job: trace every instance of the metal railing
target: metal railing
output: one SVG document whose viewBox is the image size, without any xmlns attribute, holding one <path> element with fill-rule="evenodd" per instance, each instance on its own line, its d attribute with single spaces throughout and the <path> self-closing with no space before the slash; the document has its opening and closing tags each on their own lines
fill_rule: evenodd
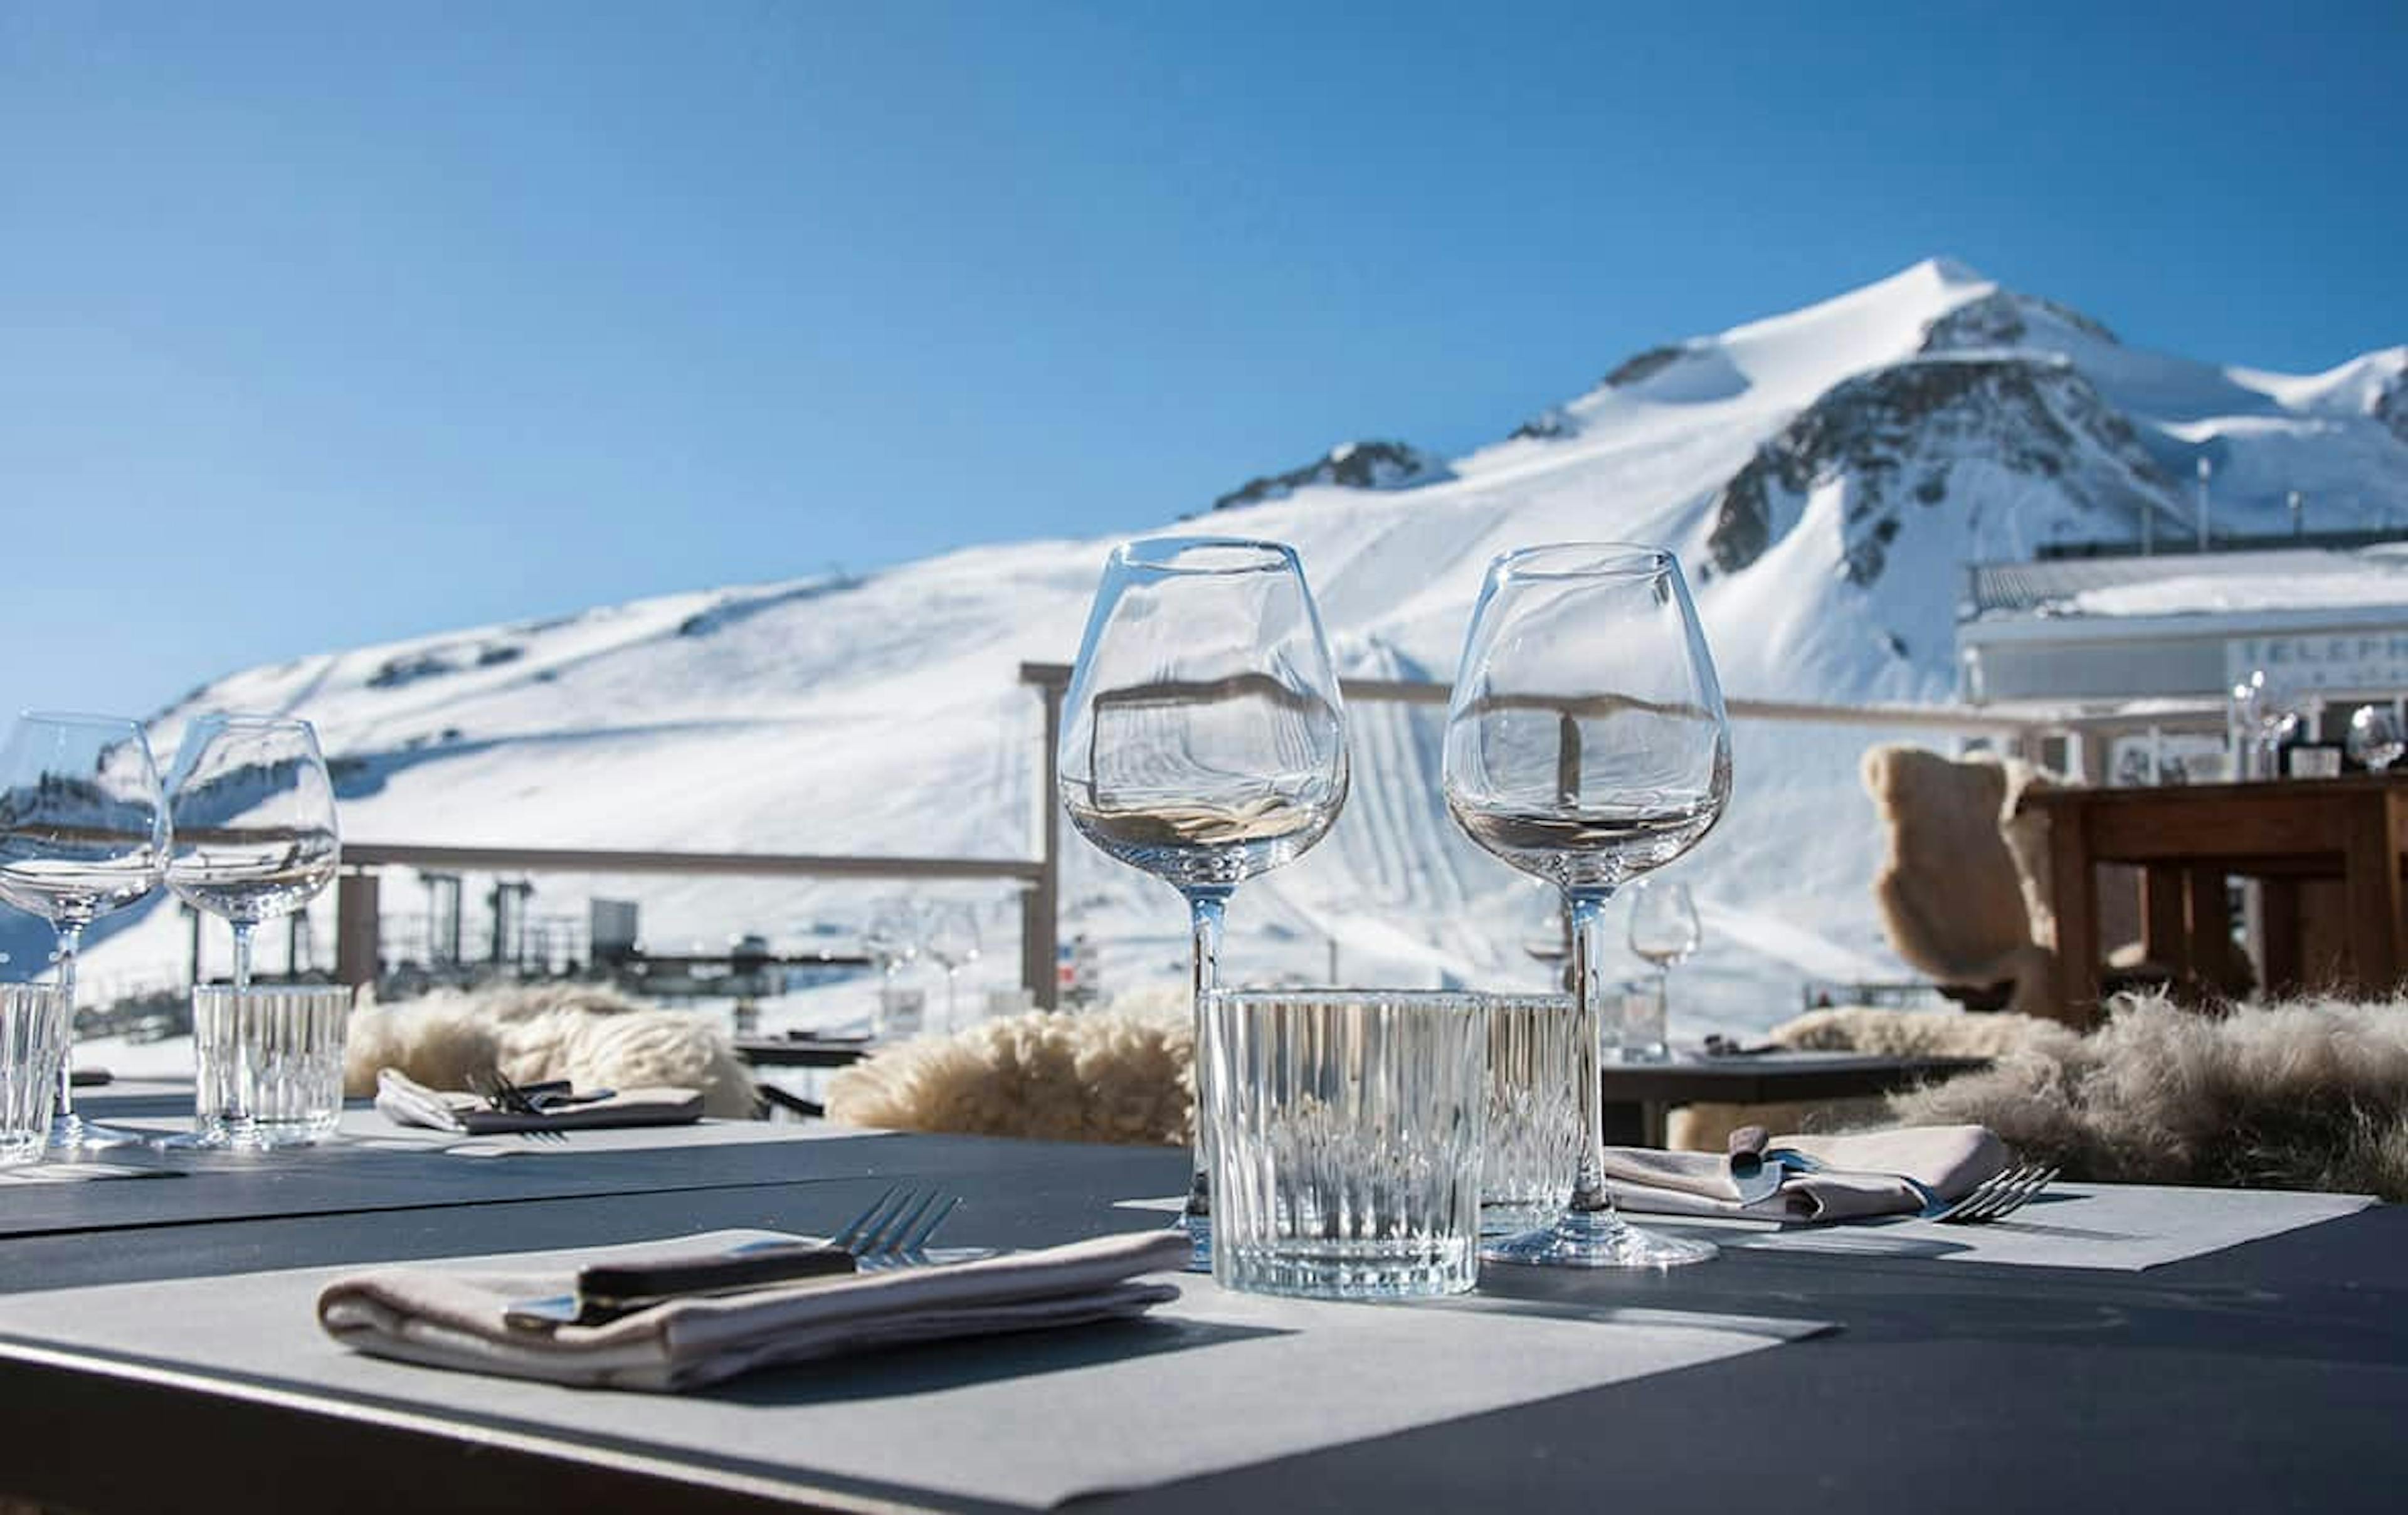
<svg viewBox="0 0 2408 1515">
<path fill-rule="evenodd" d="M 1035 822 L 1039 856 L 1031 859 L 652 851 L 360 842 L 346 844 L 337 899 L 337 978 L 351 984 L 372 981 L 379 968 L 378 869 L 397 866 L 440 871 L 817 878 L 899 880 L 963 879 L 1010 882 L 1021 886 L 1022 982 L 1039 1007 L 1056 1008 L 1061 854 L 1058 744 L 1071 666 L 1059 663 L 1023 663 L 1018 675 L 1040 698 L 1043 716 Z M 1974 707 L 1890 704 L 1839 706 L 1741 698 L 1726 702 L 1733 719 L 1932 733 L 1995 741 L 2019 755 L 2096 779 L 2105 769 L 2105 753 L 2114 737 L 2157 729 L 2168 732 L 2224 729 L 2224 711 L 2204 707 L 2130 713 L 2066 711 L 2015 713 Z M 1346 678 L 1340 686 L 1346 701 L 1443 707 L 1452 694 L 1446 683 Z"/>
</svg>

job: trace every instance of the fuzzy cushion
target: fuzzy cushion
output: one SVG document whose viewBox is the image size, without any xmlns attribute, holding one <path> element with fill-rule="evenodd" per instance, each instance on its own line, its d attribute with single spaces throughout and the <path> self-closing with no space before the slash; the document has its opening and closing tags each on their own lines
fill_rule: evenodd
<svg viewBox="0 0 2408 1515">
<path fill-rule="evenodd" d="M 2365 1004 L 2321 998 L 2239 1009 L 2219 1019 L 2179 1008 L 2158 994 L 2117 996 L 2105 1025 L 2085 1038 L 2047 1037 L 2008 1054 L 1993 1069 L 1891 1099 L 1894 1116 L 1909 1123 L 1969 1122 L 1985 1124 L 2024 1153 L 2061 1165 L 2069 1177 L 2096 1180 L 2372 1193 L 2392 1200 L 2408 1199 L 2408 998 Z"/>
<path fill-rule="evenodd" d="M 754 1114 L 757 1098 L 750 1073 L 717 1023 L 697 1014 L 649 1007 L 607 988 L 579 983 L 434 993 L 386 1006 L 365 997 L 351 1018 L 346 1047 L 346 1093 L 358 1098 L 374 1094 L 377 1069 L 390 1065 L 432 1089 L 470 1089 L 496 1070 L 518 1083 L 566 1078 L 580 1088 L 669 1086 L 699 1089 L 709 1116 L 745 1118 Z"/>
<path fill-rule="evenodd" d="M 1184 1145 L 1192 1118 L 1192 1022 L 1186 1015 L 1116 1011 L 1073 1014 L 1039 1011 L 985 1022 L 949 1035 L 928 1035 L 878 1052 L 829 1079 L 824 1105 L 832 1121 L 893 1129 L 1108 1143 Z"/>
</svg>

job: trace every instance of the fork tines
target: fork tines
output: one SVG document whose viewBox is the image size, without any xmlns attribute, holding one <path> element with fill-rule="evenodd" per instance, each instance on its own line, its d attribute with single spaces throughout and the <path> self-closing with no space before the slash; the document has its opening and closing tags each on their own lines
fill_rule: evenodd
<svg viewBox="0 0 2408 1515">
<path fill-rule="evenodd" d="M 541 1118 L 547 1114 L 525 1091 L 495 1068 L 478 1082 L 477 1090 L 493 1108 L 501 1112 Z M 523 1129 L 518 1134 L 528 1139 L 566 1143 L 566 1133 L 545 1127 Z"/>
<path fill-rule="evenodd" d="M 960 1195 L 945 1195 L 941 1191 L 890 1187 L 871 1206 L 830 1236 L 831 1243 L 852 1253 L 859 1265 L 869 1266 L 906 1265 L 923 1260 L 924 1246 L 961 1202 Z"/>
<path fill-rule="evenodd" d="M 1934 1218 L 1939 1222 L 1968 1224 L 1994 1222 L 2020 1208 L 2058 1175 L 2058 1167 L 2019 1163 L 1984 1181 L 1945 1212 Z"/>
</svg>

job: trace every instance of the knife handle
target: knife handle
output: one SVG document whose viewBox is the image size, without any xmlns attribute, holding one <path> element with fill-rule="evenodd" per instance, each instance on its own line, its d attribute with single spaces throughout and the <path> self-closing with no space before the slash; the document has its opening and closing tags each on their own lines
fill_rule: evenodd
<svg viewBox="0 0 2408 1515">
<path fill-rule="evenodd" d="M 842 1248 L 814 1241 L 634 1264 L 595 1265 L 580 1270 L 576 1279 L 576 1294 L 582 1305 L 607 1306 L 628 1300 L 717 1293 L 805 1278 L 847 1274 L 856 1271 L 853 1256 Z"/>
</svg>

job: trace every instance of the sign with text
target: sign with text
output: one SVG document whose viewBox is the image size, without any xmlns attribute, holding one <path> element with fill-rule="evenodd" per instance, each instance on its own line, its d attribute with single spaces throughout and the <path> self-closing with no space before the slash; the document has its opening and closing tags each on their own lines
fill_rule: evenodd
<svg viewBox="0 0 2408 1515">
<path fill-rule="evenodd" d="M 2408 690 L 2408 631 L 2323 634 L 2284 634 L 2227 639 L 2225 650 L 2227 684 L 2242 682 L 2260 669 L 2274 686 L 2292 691 L 2332 689 L 2358 691 Z"/>
</svg>

